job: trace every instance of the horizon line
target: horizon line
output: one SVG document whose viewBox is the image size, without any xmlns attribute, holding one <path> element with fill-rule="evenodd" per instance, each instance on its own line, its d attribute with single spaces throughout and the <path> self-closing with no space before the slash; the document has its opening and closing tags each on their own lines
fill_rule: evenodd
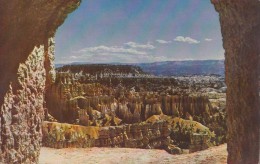
<svg viewBox="0 0 260 164">
<path fill-rule="evenodd" d="M 111 64 L 115 63 L 124 64 L 137 64 L 150 63 L 154 63 L 169 62 L 176 62 L 180 61 L 178 62 L 185 61 L 221 61 L 225 60 L 224 58 L 222 59 L 191 59 L 175 60 L 171 60 L 159 61 L 143 62 L 106 62 L 108 63 L 104 62 L 98 62 L 94 63 L 96 62 L 75 61 L 70 62 L 66 63 L 67 62 L 62 63 L 58 63 L 54 62 L 54 64 L 71 64 L 75 63 L 90 64 Z"/>
</svg>

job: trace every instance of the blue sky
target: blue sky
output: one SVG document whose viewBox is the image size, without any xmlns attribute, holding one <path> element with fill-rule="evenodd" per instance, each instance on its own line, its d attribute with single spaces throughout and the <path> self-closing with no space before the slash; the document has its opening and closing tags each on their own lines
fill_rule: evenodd
<svg viewBox="0 0 260 164">
<path fill-rule="evenodd" d="M 75 11 L 71 13 L 63 25 L 58 30 L 56 34 L 55 63 L 86 62 L 97 63 L 120 62 L 125 63 L 148 62 L 176 60 L 191 60 L 220 59 L 224 59 L 224 51 L 222 47 L 222 40 L 217 12 L 214 9 L 209 0 L 82 0 L 81 6 Z"/>
</svg>

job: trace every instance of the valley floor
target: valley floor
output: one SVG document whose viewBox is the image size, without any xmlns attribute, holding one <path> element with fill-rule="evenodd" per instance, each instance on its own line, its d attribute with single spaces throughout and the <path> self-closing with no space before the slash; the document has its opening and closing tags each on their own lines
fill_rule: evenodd
<svg viewBox="0 0 260 164">
<path fill-rule="evenodd" d="M 56 149 L 44 147 L 41 149 L 40 160 L 40 164 L 95 164 L 105 164 L 117 164 L 121 163 L 128 164 L 160 164 L 166 164 L 170 163 L 179 164 L 222 164 L 226 163 L 227 157 L 227 153 L 226 149 L 228 145 L 224 144 L 219 146 L 213 147 L 206 150 L 189 154 L 177 155 L 172 155 L 163 150 L 132 149 L 128 148 L 96 148 L 98 147 L 90 148 L 76 148 Z"/>
</svg>

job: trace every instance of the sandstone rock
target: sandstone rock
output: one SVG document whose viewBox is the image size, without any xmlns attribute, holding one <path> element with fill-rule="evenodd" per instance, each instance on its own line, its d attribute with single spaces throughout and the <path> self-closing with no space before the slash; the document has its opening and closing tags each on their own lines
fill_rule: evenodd
<svg viewBox="0 0 260 164">
<path fill-rule="evenodd" d="M 89 127 L 53 122 L 44 122 L 43 127 L 43 145 L 46 146 L 55 148 L 76 147 L 95 147 L 93 146 L 102 147 L 118 147 L 141 148 L 167 148 L 172 142 L 169 136 L 170 130 L 167 123 L 162 121 L 157 121 L 152 124 L 150 123 L 146 123 L 127 125 L 116 126 L 102 127 Z"/>
<path fill-rule="evenodd" d="M 234 1 L 230 0 L 212 0 L 211 2 L 214 4 L 215 8 L 219 13 L 221 28 L 223 39 L 223 46 L 225 50 L 225 70 L 227 89 L 227 116 L 228 138 L 227 146 L 228 154 L 228 163 L 259 163 L 259 136 L 259 93 L 258 88 L 259 64 L 260 59 L 259 56 L 259 32 L 260 8 L 258 0 L 247 1 L 245 0 Z"/>
<path fill-rule="evenodd" d="M 1 45 L 0 50 L 1 55 L 0 60 L 0 72 L 1 76 L 0 81 L 1 88 L 0 93 L 0 130 L 1 128 L 0 137 L 0 163 L 37 163 L 41 144 L 42 133 L 40 125 L 43 119 L 44 109 L 44 99 L 45 85 L 52 81 L 48 77 L 53 73 L 51 63 L 53 59 L 53 47 L 51 39 L 59 25 L 62 24 L 68 13 L 74 10 L 79 4 L 78 0 L 64 2 L 58 1 L 21 1 L 16 0 L 12 1 L 0 1 L 0 20 L 1 24 L 0 31 L 0 41 Z M 46 81 L 47 74 L 48 76 Z"/>
<path fill-rule="evenodd" d="M 204 150 L 210 147 L 211 146 L 210 139 L 212 137 L 208 136 L 210 135 L 204 134 L 193 133 L 191 136 L 191 143 L 189 149 L 189 151 L 190 153 L 198 151 Z"/>
<path fill-rule="evenodd" d="M 183 151 L 178 147 L 173 145 L 169 145 L 168 147 L 167 145 L 166 151 L 171 154 L 182 154 Z"/>
</svg>

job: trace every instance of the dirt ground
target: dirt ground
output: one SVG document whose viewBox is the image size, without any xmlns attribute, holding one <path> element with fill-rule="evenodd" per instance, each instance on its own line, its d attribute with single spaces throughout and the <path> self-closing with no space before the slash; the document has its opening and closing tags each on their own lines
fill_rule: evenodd
<svg viewBox="0 0 260 164">
<path fill-rule="evenodd" d="M 153 150 L 141 149 L 119 148 L 96 148 L 98 147 L 90 148 L 77 148 L 55 149 L 43 147 L 41 150 L 40 159 L 40 164 L 149 164 L 167 164 L 171 163 L 178 164 L 222 164 L 226 163 L 227 157 L 226 144 L 210 148 L 206 150 L 189 154 L 177 155 L 172 155 L 163 150 Z"/>
</svg>

